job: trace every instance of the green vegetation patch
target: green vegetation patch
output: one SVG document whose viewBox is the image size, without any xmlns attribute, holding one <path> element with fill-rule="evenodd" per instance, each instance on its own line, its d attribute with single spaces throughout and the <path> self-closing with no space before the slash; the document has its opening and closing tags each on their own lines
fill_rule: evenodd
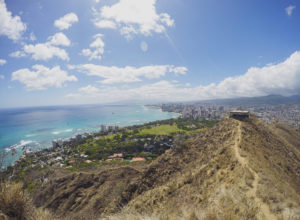
<svg viewBox="0 0 300 220">
<path fill-rule="evenodd" d="M 218 120 L 209 120 L 191 119 L 186 119 L 180 118 L 178 119 L 177 119 L 176 123 L 179 129 L 181 129 L 187 131 L 194 131 L 194 132 L 198 131 L 200 132 L 205 131 L 200 129 L 206 128 L 210 128 L 217 124 L 220 121 Z"/>
<path fill-rule="evenodd" d="M 181 129 L 178 128 L 176 124 L 168 125 L 164 124 L 166 125 L 162 125 L 151 127 L 145 128 L 141 130 L 140 129 L 139 135 L 152 135 L 163 136 L 167 136 L 172 135 L 178 133 L 184 133 L 185 131 Z"/>
</svg>

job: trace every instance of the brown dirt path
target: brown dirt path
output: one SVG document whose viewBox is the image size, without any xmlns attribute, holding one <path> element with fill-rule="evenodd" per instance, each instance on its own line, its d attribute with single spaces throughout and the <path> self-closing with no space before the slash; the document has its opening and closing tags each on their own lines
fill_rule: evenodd
<svg viewBox="0 0 300 220">
<path fill-rule="evenodd" d="M 248 165 L 248 160 L 247 162 L 246 158 L 242 157 L 239 152 L 239 148 L 241 143 L 242 137 L 241 126 L 242 122 L 238 121 L 237 133 L 236 135 L 234 147 L 234 152 L 237 159 L 240 164 L 244 167 L 248 168 L 252 174 L 254 178 L 252 185 L 252 189 L 248 190 L 247 195 L 254 198 L 255 202 L 260 209 L 260 213 L 259 214 L 258 219 L 267 220 L 274 220 L 278 219 L 270 210 L 269 206 L 260 199 L 256 194 L 258 186 L 259 178 L 258 174 Z"/>
</svg>

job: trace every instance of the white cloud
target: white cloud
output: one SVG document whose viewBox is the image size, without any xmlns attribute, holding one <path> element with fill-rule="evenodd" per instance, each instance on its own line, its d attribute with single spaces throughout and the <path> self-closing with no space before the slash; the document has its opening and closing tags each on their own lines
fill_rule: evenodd
<svg viewBox="0 0 300 220">
<path fill-rule="evenodd" d="M 0 74 L 0 80 L 6 79 L 5 78 L 5 76 Z"/>
<path fill-rule="evenodd" d="M 94 24 L 96 27 L 100 28 L 115 29 L 117 28 L 117 24 L 114 22 L 110 20 L 97 20 L 99 21 L 95 21 Z"/>
<path fill-rule="evenodd" d="M 183 101 L 200 100 L 220 98 L 249 97 L 271 95 L 269 94 L 291 95 L 300 94 L 300 51 L 296 51 L 291 56 L 281 63 L 266 65 L 265 67 L 259 68 L 255 67 L 249 68 L 245 74 L 234 77 L 229 77 L 217 84 L 213 83 L 205 86 L 200 85 L 192 88 L 189 83 L 183 86 L 174 81 L 160 81 L 152 84 L 148 84 L 133 88 L 134 87 L 125 88 L 118 86 L 101 86 L 98 91 L 94 90 L 93 97 L 80 91 L 67 98 L 79 98 L 83 101 L 83 97 L 88 97 L 86 100 L 90 102 L 115 102 L 123 100 L 157 101 Z M 102 72 L 94 65 L 94 69 L 86 67 L 85 69 L 89 69 L 89 74 L 100 76 Z M 115 80 L 110 78 L 109 79 L 110 74 L 118 72 L 123 73 L 125 68 L 122 71 L 112 68 L 111 72 L 107 71 L 107 77 L 101 76 L 109 80 Z M 120 78 L 125 77 L 120 74 Z"/>
<path fill-rule="evenodd" d="M 175 67 L 172 65 L 160 65 L 145 66 L 137 68 L 138 67 L 127 66 L 123 68 L 118 67 L 114 66 L 108 67 L 110 66 L 103 66 L 91 64 L 86 64 L 82 65 L 69 66 L 70 69 L 74 69 L 80 72 L 90 76 L 97 76 L 104 79 L 99 81 L 104 84 L 123 83 L 129 83 L 142 81 L 141 78 L 142 77 L 149 79 L 157 79 L 161 77 L 166 75 L 166 73 L 173 73 L 177 75 L 180 74 L 186 74 L 188 68 L 184 67 Z"/>
<path fill-rule="evenodd" d="M 223 81 L 217 85 L 211 87 L 215 87 L 221 96 L 222 89 L 224 91 L 227 97 L 242 96 L 255 96 L 273 94 L 291 95 L 295 94 L 300 93 L 300 51 L 296 51 L 288 58 L 283 62 L 276 64 L 271 64 L 261 68 L 253 67 L 249 69 L 245 74 L 235 77 L 231 77 L 227 78 Z"/>
<path fill-rule="evenodd" d="M 60 32 L 61 33 L 57 33 L 54 35 L 49 37 L 47 42 L 33 45 L 33 44 L 24 45 L 23 47 L 23 51 L 17 51 L 10 54 L 11 57 L 20 58 L 18 57 L 23 57 L 27 55 L 31 55 L 32 59 L 37 60 L 43 60 L 45 61 L 50 59 L 54 57 L 57 57 L 63 60 L 69 60 L 69 58 L 68 53 L 63 49 L 56 46 L 70 46 L 71 44 L 70 40 L 64 34 Z"/>
<path fill-rule="evenodd" d="M 97 59 L 100 60 L 102 59 L 102 55 L 104 54 L 104 50 L 105 44 L 103 40 L 102 39 L 103 35 L 101 34 L 97 34 L 93 36 L 94 40 L 89 46 L 92 49 L 82 49 L 81 54 L 81 55 L 89 57 L 89 60 Z"/>
<path fill-rule="evenodd" d="M 12 16 L 12 12 L 8 11 L 5 3 L 4 0 L 0 0 L 0 36 L 2 35 L 6 36 L 10 39 L 15 40 L 19 40 L 26 29 L 26 25 L 22 22 L 20 17 L 18 16 Z"/>
<path fill-rule="evenodd" d="M 67 36 L 60 32 L 54 35 L 49 37 L 48 40 L 49 44 L 59 46 L 70 46 L 71 43 Z"/>
<path fill-rule="evenodd" d="M 91 98 L 95 98 L 99 97 L 100 93 L 100 90 L 97 88 L 93 86 L 89 85 L 88 86 L 79 88 L 78 91 L 78 93 L 71 93 L 66 95 L 66 98 L 77 99 L 83 97 Z"/>
<path fill-rule="evenodd" d="M 186 67 L 176 67 L 172 66 L 170 70 L 170 72 L 172 72 L 176 75 L 185 75 L 188 70 Z"/>
<path fill-rule="evenodd" d="M 228 77 L 218 84 L 211 84 L 207 86 L 198 86 L 193 89 L 195 93 L 199 95 L 199 97 L 203 99 L 210 98 L 224 98 L 237 97 L 258 96 L 262 96 L 271 94 L 292 95 L 296 94 L 300 94 L 300 52 L 297 51 L 288 58 L 283 62 L 276 64 L 271 64 L 261 68 L 253 67 L 248 69 L 248 71 L 243 75 L 238 76 L 234 77 Z"/>
<path fill-rule="evenodd" d="M 114 102 L 128 100 L 151 101 L 168 100 L 168 101 L 172 100 L 174 101 L 182 98 L 182 95 L 186 95 L 186 93 L 180 95 L 181 90 L 175 85 L 167 81 L 160 81 L 152 84 L 148 84 L 138 87 L 134 88 L 122 87 L 116 87 L 112 86 L 102 87 L 101 89 L 95 88 L 93 93 L 89 94 L 85 93 L 82 88 L 77 91 L 77 93 L 71 93 L 66 95 L 66 98 L 71 99 L 79 100 L 83 100 L 87 103 L 108 102 Z"/>
<path fill-rule="evenodd" d="M 148 44 L 144 41 L 142 41 L 140 45 L 142 51 L 145 52 L 148 50 Z"/>
<path fill-rule="evenodd" d="M 63 60 L 69 60 L 69 58 L 67 52 L 63 49 L 53 46 L 49 44 L 39 44 L 33 45 L 29 44 L 31 45 L 26 45 L 24 46 L 24 50 L 25 54 L 31 54 L 32 58 L 35 60 L 43 60 L 45 61 L 50 59 L 56 56 L 57 57 Z"/>
<path fill-rule="evenodd" d="M 103 28 L 114 28 L 118 27 L 122 35 L 129 39 L 131 38 L 133 34 L 141 34 L 147 36 L 153 33 L 161 33 L 165 31 L 167 27 L 172 27 L 175 23 L 167 13 L 158 14 L 156 10 L 156 0 L 118 0 L 120 1 L 111 6 L 103 6 L 99 12 L 94 11 L 95 18 L 93 22 L 96 27 Z"/>
<path fill-rule="evenodd" d="M 68 75 L 68 73 L 67 72 L 60 69 L 60 66 L 56 66 L 51 69 L 48 68 L 42 65 L 34 65 L 33 67 L 32 65 L 32 70 L 27 69 L 21 69 L 16 71 L 12 73 L 12 81 L 18 81 L 21 83 L 25 85 L 28 90 L 43 90 L 51 87 L 55 87 L 58 88 L 63 86 L 65 82 L 70 81 L 77 81 L 77 78 L 73 75 Z"/>
<path fill-rule="evenodd" d="M 16 51 L 9 54 L 10 57 L 18 58 L 25 57 L 26 56 L 25 52 L 21 51 Z"/>
<path fill-rule="evenodd" d="M 54 25 L 56 27 L 60 29 L 61 30 L 67 29 L 71 27 L 74 23 L 78 22 L 78 18 L 76 14 L 74 13 L 69 13 L 65 15 L 57 20 L 55 20 Z"/>
<path fill-rule="evenodd" d="M 0 59 L 0 66 L 1 66 L 7 63 L 7 61 L 3 59 Z"/>
<path fill-rule="evenodd" d="M 102 48 L 106 45 L 105 44 L 102 39 L 101 37 L 104 35 L 98 34 L 94 36 L 95 39 L 90 45 L 91 48 Z"/>
<path fill-rule="evenodd" d="M 86 95 L 91 96 L 97 96 L 98 92 L 99 94 L 99 89 L 93 86 L 89 85 L 88 86 L 80 88 L 79 91 L 80 92 Z"/>
<path fill-rule="evenodd" d="M 287 7 L 286 6 L 285 10 L 288 16 L 291 16 L 293 12 L 296 7 L 296 6 L 291 5 Z"/>
</svg>

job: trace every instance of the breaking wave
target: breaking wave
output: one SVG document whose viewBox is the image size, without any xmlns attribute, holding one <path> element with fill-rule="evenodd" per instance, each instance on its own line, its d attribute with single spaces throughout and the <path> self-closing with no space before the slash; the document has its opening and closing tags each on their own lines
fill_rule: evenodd
<svg viewBox="0 0 300 220">
<path fill-rule="evenodd" d="M 69 133 L 73 131 L 73 129 L 66 129 L 64 130 L 56 131 L 52 132 L 52 134 L 57 135 L 64 133 Z"/>
</svg>

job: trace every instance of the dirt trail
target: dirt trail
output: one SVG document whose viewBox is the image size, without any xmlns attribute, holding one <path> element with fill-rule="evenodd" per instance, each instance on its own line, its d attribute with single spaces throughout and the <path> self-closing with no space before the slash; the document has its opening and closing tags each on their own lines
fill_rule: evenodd
<svg viewBox="0 0 300 220">
<path fill-rule="evenodd" d="M 239 163 L 244 167 L 248 168 L 252 174 L 254 178 L 252 185 L 252 189 L 248 190 L 247 195 L 254 198 L 255 202 L 260 209 L 261 213 L 258 217 L 260 219 L 272 220 L 276 220 L 277 218 L 274 214 L 270 212 L 270 210 L 269 206 L 265 203 L 258 197 L 256 195 L 257 190 L 258 186 L 259 178 L 258 174 L 252 169 L 250 167 L 246 158 L 242 157 L 239 152 L 239 149 L 242 138 L 241 125 L 242 122 L 238 121 L 239 124 L 237 128 L 237 134 L 235 139 L 234 150 L 235 155 Z"/>
</svg>

